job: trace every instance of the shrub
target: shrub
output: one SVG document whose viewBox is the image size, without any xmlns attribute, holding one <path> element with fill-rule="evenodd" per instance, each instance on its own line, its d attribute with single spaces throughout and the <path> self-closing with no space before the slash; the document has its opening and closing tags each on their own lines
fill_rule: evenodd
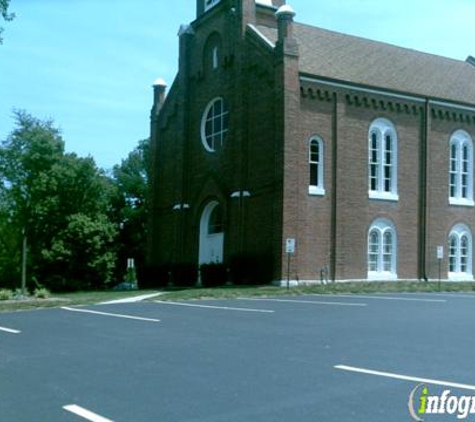
<svg viewBox="0 0 475 422">
<path fill-rule="evenodd" d="M 171 281 L 174 286 L 183 287 L 192 287 L 196 285 L 198 277 L 198 267 L 196 264 L 188 263 L 179 263 L 171 266 Z"/>
<path fill-rule="evenodd" d="M 261 285 L 268 284 L 272 281 L 273 273 L 273 257 L 269 254 L 239 254 L 231 257 L 229 262 L 231 282 L 237 285 Z"/>
<path fill-rule="evenodd" d="M 137 278 L 136 271 L 134 267 L 130 268 L 127 268 L 127 269 L 124 281 L 128 283 L 135 284 L 137 284 Z"/>
<path fill-rule="evenodd" d="M 11 290 L 7 289 L 1 289 L 0 292 L 0 301 L 8 300 L 12 300 L 13 298 L 13 293 Z"/>
<path fill-rule="evenodd" d="M 58 293 L 66 293 L 79 291 L 84 289 L 84 283 L 73 279 L 67 279 L 61 276 L 51 276 L 44 280 L 45 284 L 47 285 L 50 291 Z"/>
<path fill-rule="evenodd" d="M 161 288 L 166 287 L 171 280 L 171 266 L 167 264 L 161 264 L 163 265 L 146 266 L 141 273 L 141 275 L 138 280 L 138 284 L 140 289 L 146 289 Z"/>
<path fill-rule="evenodd" d="M 46 299 L 50 297 L 50 291 L 45 288 L 38 288 L 34 290 L 34 297 L 37 299 Z"/>
<path fill-rule="evenodd" d="M 223 286 L 227 281 L 228 277 L 227 268 L 224 264 L 202 264 L 200 267 L 201 283 L 203 287 L 212 287 Z"/>
</svg>

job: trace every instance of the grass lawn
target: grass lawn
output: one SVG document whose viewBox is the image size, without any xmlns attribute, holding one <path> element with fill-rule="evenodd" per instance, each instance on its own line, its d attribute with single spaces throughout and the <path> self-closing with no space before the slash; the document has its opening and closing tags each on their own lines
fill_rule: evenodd
<svg viewBox="0 0 475 422">
<path fill-rule="evenodd" d="M 430 293 L 439 291 L 439 284 L 435 282 L 394 282 L 366 282 L 344 283 L 332 283 L 325 285 L 291 287 L 288 291 L 286 287 L 266 286 L 230 286 L 215 288 L 173 288 L 165 289 L 159 299 L 172 301 L 183 300 L 212 299 L 230 299 L 242 297 L 273 296 L 312 294 L 345 294 L 370 293 L 425 292 Z M 156 292 L 151 290 L 141 291 L 103 291 L 81 292 L 62 294 L 54 294 L 48 299 L 37 299 L 5 301 L 0 301 L 0 313 L 51 307 L 88 305 L 106 301 L 131 297 Z M 475 292 L 475 282 L 454 283 L 441 282 L 440 287 L 440 292 Z"/>
<path fill-rule="evenodd" d="M 439 292 L 439 285 L 437 282 L 364 282 L 342 283 L 331 283 L 323 285 L 291 287 L 288 291 L 286 287 L 266 286 L 255 287 L 251 286 L 246 287 L 234 286 L 214 288 L 192 288 L 184 289 L 166 290 L 164 295 L 159 297 L 160 300 L 182 300 L 205 299 L 229 299 L 241 297 L 268 296 L 314 294 L 384 293 L 411 292 Z M 475 292 L 475 283 L 471 282 L 462 283 L 446 282 L 440 284 L 440 292 Z"/>
</svg>

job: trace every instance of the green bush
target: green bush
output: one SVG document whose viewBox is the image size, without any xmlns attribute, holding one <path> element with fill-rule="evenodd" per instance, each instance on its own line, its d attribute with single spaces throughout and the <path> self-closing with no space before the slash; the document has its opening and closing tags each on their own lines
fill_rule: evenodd
<svg viewBox="0 0 475 422">
<path fill-rule="evenodd" d="M 201 283 L 203 287 L 213 287 L 222 286 L 226 284 L 228 278 L 227 267 L 223 264 L 202 264 L 200 267 Z"/>
<path fill-rule="evenodd" d="M 166 264 L 159 265 L 149 266 L 145 267 L 140 276 L 138 280 L 138 284 L 140 289 L 148 289 L 161 288 L 166 287 L 171 280 L 171 266 Z"/>
<path fill-rule="evenodd" d="M 196 264 L 188 263 L 179 263 L 171 266 L 171 282 L 174 286 L 181 287 L 192 287 L 196 286 L 197 281 L 198 277 L 198 267 Z"/>
<path fill-rule="evenodd" d="M 38 299 L 48 299 L 50 296 L 50 291 L 45 288 L 38 288 L 34 290 L 34 297 Z"/>
<path fill-rule="evenodd" d="M 231 257 L 229 261 L 230 273 L 230 277 L 233 284 L 238 285 L 263 285 L 268 284 L 272 281 L 273 273 L 273 257 L 269 254 L 238 254 Z"/>
<path fill-rule="evenodd" d="M 1 289 L 0 292 L 0 301 L 11 300 L 13 299 L 13 293 L 11 290 L 7 289 Z"/>
</svg>

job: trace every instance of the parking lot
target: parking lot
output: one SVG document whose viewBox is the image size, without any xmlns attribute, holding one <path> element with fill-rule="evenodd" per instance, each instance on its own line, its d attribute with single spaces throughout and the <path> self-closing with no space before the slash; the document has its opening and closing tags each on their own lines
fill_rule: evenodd
<svg viewBox="0 0 475 422">
<path fill-rule="evenodd" d="M 0 314 L 0 422 L 112 421 L 117 422 L 205 421 L 210 422 L 339 421 L 411 421 L 407 403 L 412 390 L 420 383 L 428 384 L 432 392 L 449 389 L 455 394 L 475 395 L 474 349 L 475 294 L 388 294 L 384 295 L 313 295 L 272 298 L 178 302 L 157 301 Z M 429 416 L 425 420 L 458 420 L 454 415 Z"/>
</svg>

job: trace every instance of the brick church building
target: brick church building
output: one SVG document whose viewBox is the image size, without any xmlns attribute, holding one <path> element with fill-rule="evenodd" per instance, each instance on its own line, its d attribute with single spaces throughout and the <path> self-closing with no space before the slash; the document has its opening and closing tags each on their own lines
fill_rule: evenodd
<svg viewBox="0 0 475 422">
<path fill-rule="evenodd" d="M 229 262 L 234 256 L 272 257 L 272 270 L 268 277 L 277 283 L 287 279 L 286 239 L 295 239 L 295 250 L 290 259 L 290 277 L 293 282 L 309 283 L 319 281 L 326 270 L 331 280 L 411 280 L 438 279 L 440 257 L 443 280 L 473 280 L 473 236 L 475 227 L 473 153 L 475 134 L 475 58 L 459 61 L 326 30 L 294 22 L 295 12 L 284 0 L 197 0 L 197 20 L 182 26 L 179 32 L 179 71 L 169 91 L 161 79 L 155 83 L 151 125 L 153 162 L 151 235 L 147 260 L 151 266 L 179 263 Z"/>
</svg>

